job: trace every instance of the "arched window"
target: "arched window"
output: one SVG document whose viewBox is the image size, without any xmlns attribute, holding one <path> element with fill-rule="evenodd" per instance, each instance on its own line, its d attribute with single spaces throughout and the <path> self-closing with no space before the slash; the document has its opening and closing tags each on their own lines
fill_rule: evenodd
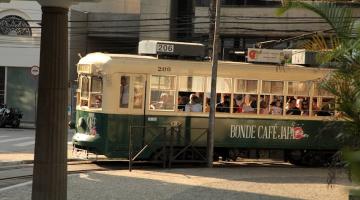
<svg viewBox="0 0 360 200">
<path fill-rule="evenodd" d="M 21 17 L 14 15 L 8 15 L 0 19 L 0 34 L 5 35 L 18 35 L 31 36 L 32 34 L 31 29 L 27 21 L 25 20 Z"/>
</svg>

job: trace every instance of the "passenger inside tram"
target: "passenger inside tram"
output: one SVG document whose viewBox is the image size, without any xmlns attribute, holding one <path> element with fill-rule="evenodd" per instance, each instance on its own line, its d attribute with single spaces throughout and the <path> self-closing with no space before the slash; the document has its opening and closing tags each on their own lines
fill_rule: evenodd
<svg viewBox="0 0 360 200">
<path fill-rule="evenodd" d="M 173 99 L 168 93 L 164 92 L 160 94 L 159 101 L 151 105 L 151 109 L 168 110 L 169 110 L 173 109 L 174 103 L 173 104 L 172 99 Z"/>
<path fill-rule="evenodd" d="M 254 101 L 255 96 L 253 95 L 246 94 L 244 98 L 244 101 L 242 107 L 242 112 L 245 113 L 256 113 L 256 108 L 254 108 L 250 105 L 255 104 L 252 102 L 257 100 L 255 99 Z"/>
<path fill-rule="evenodd" d="M 188 104 L 186 104 L 185 109 L 186 112 L 202 112 L 202 106 L 200 98 L 195 94 L 191 94 L 190 96 L 190 100 Z"/>
<path fill-rule="evenodd" d="M 189 98 L 186 96 L 180 96 L 179 94 L 178 99 L 178 111 L 185 111 L 185 107 L 188 102 L 189 102 Z"/>
<path fill-rule="evenodd" d="M 288 103 L 288 108 L 286 112 L 287 115 L 300 115 L 301 113 L 300 109 L 297 106 L 297 101 L 294 97 L 290 97 L 292 98 L 289 98 Z"/>
<path fill-rule="evenodd" d="M 281 115 L 282 113 L 282 104 L 280 100 L 277 100 L 271 103 L 270 114 L 275 115 Z"/>
<path fill-rule="evenodd" d="M 267 101 L 263 100 L 260 102 L 260 114 L 269 114 L 269 107 Z"/>
<path fill-rule="evenodd" d="M 225 112 L 229 113 L 230 111 L 230 97 L 229 95 L 225 95 L 224 97 L 223 95 L 222 101 L 216 105 L 216 112 Z"/>
<path fill-rule="evenodd" d="M 301 115 L 305 116 L 309 116 L 310 111 L 309 108 L 309 104 L 308 100 L 303 100 L 301 104 Z"/>
</svg>

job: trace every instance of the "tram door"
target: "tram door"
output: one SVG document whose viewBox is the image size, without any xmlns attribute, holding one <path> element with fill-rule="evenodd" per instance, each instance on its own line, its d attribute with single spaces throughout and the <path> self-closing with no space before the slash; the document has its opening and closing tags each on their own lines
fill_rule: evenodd
<svg viewBox="0 0 360 200">
<path fill-rule="evenodd" d="M 127 127 L 132 134 L 132 138 L 134 147 L 138 146 L 142 146 L 144 143 L 144 137 L 145 129 L 140 127 L 145 126 L 145 117 L 146 85 L 146 74 L 120 74 L 120 86 L 119 105 L 120 113 L 127 113 Z"/>
</svg>

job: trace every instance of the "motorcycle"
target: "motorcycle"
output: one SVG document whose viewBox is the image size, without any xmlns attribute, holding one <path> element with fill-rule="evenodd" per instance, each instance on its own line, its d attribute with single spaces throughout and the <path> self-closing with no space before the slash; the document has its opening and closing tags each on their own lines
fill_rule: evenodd
<svg viewBox="0 0 360 200">
<path fill-rule="evenodd" d="M 0 127 L 4 127 L 7 125 L 8 125 L 14 128 L 18 128 L 20 125 L 20 119 L 21 119 L 23 115 L 19 109 L 15 108 L 7 108 L 7 106 L 6 105 L 2 105 L 2 106 L 0 109 Z"/>
</svg>

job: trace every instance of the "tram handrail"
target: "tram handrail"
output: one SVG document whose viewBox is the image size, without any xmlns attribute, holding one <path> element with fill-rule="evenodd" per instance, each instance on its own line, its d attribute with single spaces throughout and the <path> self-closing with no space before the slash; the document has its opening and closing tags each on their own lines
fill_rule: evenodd
<svg viewBox="0 0 360 200">
<path fill-rule="evenodd" d="M 169 164 L 169 168 L 171 168 L 171 165 L 174 160 L 183 153 L 189 148 L 193 146 L 200 138 L 209 133 L 207 128 L 190 128 L 190 130 L 194 130 L 192 129 L 198 130 L 205 129 L 205 131 L 204 131 L 189 144 L 187 145 L 182 149 L 174 156 L 172 156 L 173 152 L 173 139 L 174 127 L 172 127 L 171 130 L 170 148 Z M 204 161 L 207 161 L 207 158 L 202 155 L 196 148 L 191 148 L 200 156 L 201 156 Z M 185 139 L 184 137 L 183 139 Z"/>
<path fill-rule="evenodd" d="M 155 136 L 151 134 L 153 136 L 154 136 L 150 142 L 143 147 L 142 148 L 133 158 L 133 153 L 132 136 L 132 132 L 133 128 L 143 128 L 141 129 L 150 128 L 163 129 L 164 138 L 166 138 L 167 127 L 163 126 L 130 126 L 129 137 L 129 170 L 131 173 L 132 169 L 132 165 L 134 160 L 140 155 L 144 152 L 144 150 L 148 148 L 155 140 L 161 133 L 160 133 L 156 135 L 155 133 Z M 166 154 L 164 153 L 166 144 L 164 141 L 163 146 L 163 154 L 164 156 L 163 163 L 164 168 L 166 164 Z M 152 129 L 147 129 L 150 130 Z"/>
<path fill-rule="evenodd" d="M 132 172 L 132 165 L 135 160 L 148 148 L 156 141 L 160 135 L 163 135 L 164 140 L 162 142 L 162 149 L 161 153 L 163 154 L 163 165 L 165 168 L 168 161 L 168 167 L 171 168 L 172 162 L 176 161 L 176 157 L 177 158 L 187 150 L 190 148 L 199 156 L 200 156 L 202 160 L 207 161 L 207 158 L 200 152 L 195 148 L 193 148 L 194 144 L 200 140 L 204 135 L 208 134 L 208 128 L 189 128 L 185 130 L 205 130 L 193 140 L 173 156 L 174 148 L 174 136 L 177 132 L 179 139 L 186 140 L 184 136 L 180 135 L 179 132 L 181 128 L 181 125 L 175 126 L 166 126 L 162 125 L 158 126 L 147 126 L 135 125 L 130 127 L 129 136 L 129 171 Z M 146 129 L 149 134 L 154 137 L 148 142 L 133 156 L 133 139 L 132 137 L 133 133 L 133 129 Z M 161 133 L 154 134 L 153 130 L 163 130 L 159 132 Z M 165 151 L 168 145 L 170 152 Z M 170 134 L 170 138 L 166 137 L 169 132 Z"/>
</svg>

